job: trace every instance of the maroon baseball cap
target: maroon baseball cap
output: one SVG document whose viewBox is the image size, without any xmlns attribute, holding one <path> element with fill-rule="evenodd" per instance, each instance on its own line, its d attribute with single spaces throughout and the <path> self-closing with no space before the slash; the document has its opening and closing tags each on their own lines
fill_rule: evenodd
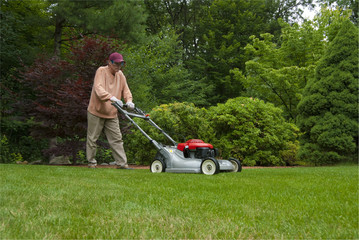
<svg viewBox="0 0 359 240">
<path fill-rule="evenodd" d="M 109 56 L 109 60 L 115 62 L 125 62 L 122 55 L 116 52 L 114 53 L 113 53 Z"/>
</svg>

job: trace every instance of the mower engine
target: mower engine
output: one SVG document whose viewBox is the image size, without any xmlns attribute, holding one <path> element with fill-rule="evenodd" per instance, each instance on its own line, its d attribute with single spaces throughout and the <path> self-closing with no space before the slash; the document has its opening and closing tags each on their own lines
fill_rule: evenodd
<svg viewBox="0 0 359 240">
<path fill-rule="evenodd" d="M 190 139 L 184 143 L 180 143 L 177 145 L 177 149 L 183 152 L 185 158 L 195 158 L 204 159 L 210 157 L 214 157 L 218 156 L 218 150 L 216 149 L 210 144 L 198 139 Z"/>
</svg>

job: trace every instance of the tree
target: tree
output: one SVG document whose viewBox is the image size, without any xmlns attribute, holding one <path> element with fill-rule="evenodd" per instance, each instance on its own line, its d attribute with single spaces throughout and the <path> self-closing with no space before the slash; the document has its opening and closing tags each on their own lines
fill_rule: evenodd
<svg viewBox="0 0 359 240">
<path fill-rule="evenodd" d="M 212 104 L 219 102 L 223 102 L 230 98 L 240 96 L 244 90 L 242 83 L 229 72 L 233 69 L 237 68 L 244 73 L 245 69 L 245 62 L 249 60 L 245 53 L 245 47 L 250 41 L 250 36 L 254 35 L 258 36 L 263 33 L 270 33 L 277 38 L 280 32 L 280 26 L 277 18 L 281 17 L 287 20 L 296 14 L 296 10 L 299 6 L 299 1 L 253 1 L 231 0 L 215 0 L 208 9 L 200 24 L 203 34 L 198 38 L 199 46 L 199 50 L 195 60 L 187 63 L 194 71 L 192 79 L 199 79 L 204 82 L 209 86 L 206 93 L 209 103 Z M 312 1 L 300 1 L 305 5 Z"/>
<path fill-rule="evenodd" d="M 209 10 L 214 8 L 216 12 L 217 4 L 226 5 L 231 5 L 233 1 L 203 0 L 144 0 L 146 8 L 149 15 L 147 19 L 147 31 L 152 34 L 156 34 L 165 29 L 170 29 L 175 30 L 177 34 L 184 50 L 183 55 L 183 61 L 190 60 L 196 57 L 199 50 L 199 45 L 203 35 L 208 33 L 208 26 L 202 23 L 208 16 Z M 302 13 L 300 6 L 312 5 L 312 0 L 282 0 L 278 1 L 251 1 L 246 5 L 240 4 L 242 8 L 241 11 L 248 11 L 248 8 L 265 21 L 266 25 L 266 29 L 273 34 L 278 35 L 280 27 L 277 21 L 280 17 L 288 22 L 300 17 Z M 213 18 L 214 21 L 219 20 L 218 18 Z M 222 16 L 225 18 L 231 17 L 229 16 Z M 250 8 L 251 4 L 254 7 Z"/>
<path fill-rule="evenodd" d="M 325 54 L 320 61 L 316 69 L 315 77 L 308 82 L 303 94 L 303 98 L 299 104 L 298 109 L 300 113 L 298 117 L 298 125 L 304 133 L 302 137 L 303 144 L 300 150 L 300 157 L 304 159 L 318 164 L 335 163 L 345 160 L 352 160 L 357 159 L 358 143 L 358 34 L 358 30 L 356 26 L 347 19 L 342 25 L 336 36 L 330 44 Z"/>
<path fill-rule="evenodd" d="M 0 35 L 0 92 L 1 96 L 0 101 L 0 116 L 1 124 L 0 126 L 2 137 L 7 136 L 10 151 L 19 152 L 28 161 L 33 161 L 41 159 L 42 155 L 40 149 L 45 145 L 47 141 L 35 140 L 30 136 L 30 127 L 32 124 L 31 118 L 25 121 L 21 118 L 21 114 L 17 109 L 13 107 L 15 101 L 20 98 L 19 92 L 22 86 L 15 80 L 23 70 L 24 65 L 30 65 L 39 52 L 45 52 L 51 49 L 48 44 L 51 39 L 51 29 L 47 27 L 50 14 L 44 10 L 48 4 L 44 1 L 1 0 L 0 3 Z"/>
<path fill-rule="evenodd" d="M 47 10 L 52 13 L 52 24 L 54 27 L 54 47 L 55 55 L 59 56 L 60 54 L 61 45 L 65 42 L 75 39 L 79 39 L 86 35 L 95 34 L 102 34 L 108 36 L 116 37 L 124 41 L 130 41 L 135 42 L 141 40 L 144 36 L 144 23 L 146 19 L 144 12 L 142 3 L 139 1 L 117 1 L 113 0 L 101 1 L 84 0 L 80 1 L 62 0 L 48 0 L 51 4 Z M 63 35 L 67 36 L 64 39 Z"/>
<path fill-rule="evenodd" d="M 323 32 L 317 29 L 313 25 L 309 20 L 301 25 L 295 24 L 292 26 L 286 23 L 282 22 L 281 44 L 276 44 L 273 40 L 274 36 L 270 34 L 261 34 L 261 38 L 251 37 L 252 43 L 249 43 L 245 48 L 247 55 L 253 59 L 246 62 L 245 76 L 237 67 L 230 72 L 242 83 L 246 90 L 245 95 L 249 96 L 258 97 L 264 100 L 272 103 L 276 106 L 282 108 L 284 116 L 289 120 L 295 121 L 297 114 L 297 105 L 301 98 L 302 89 L 305 87 L 308 78 L 314 74 L 314 69 L 315 65 L 324 51 L 326 44 L 324 37 Z"/>
<path fill-rule="evenodd" d="M 200 22 L 205 16 L 207 9 L 214 0 L 179 0 L 144 0 L 149 17 L 147 19 L 147 31 L 152 34 L 156 34 L 162 31 L 166 31 L 168 29 L 173 30 L 179 36 L 178 40 L 180 41 L 183 50 L 182 55 L 183 61 L 193 59 L 197 54 L 199 46 L 199 39 L 203 33 L 200 27 Z"/>
<path fill-rule="evenodd" d="M 320 58 L 324 53 L 329 43 L 338 32 L 339 27 L 345 19 L 349 19 L 349 13 L 343 14 L 338 11 L 327 10 L 323 9 L 321 15 L 312 21 L 306 21 L 300 25 L 296 24 L 290 25 L 284 21 L 280 21 L 282 28 L 279 42 L 274 41 L 275 37 L 271 34 L 261 34 L 260 39 L 254 36 L 250 37 L 251 41 L 245 48 L 246 54 L 251 60 L 247 61 L 244 73 L 238 68 L 233 69 L 231 72 L 234 76 L 245 88 L 245 96 L 259 97 L 264 100 L 272 103 L 276 106 L 282 108 L 284 116 L 291 121 L 295 121 L 298 113 L 297 106 L 302 97 L 302 92 L 307 83 L 308 79 L 314 76 L 314 70 Z"/>
<path fill-rule="evenodd" d="M 253 11 L 255 8 L 257 12 L 264 10 L 264 6 L 258 1 L 250 2 L 246 1 L 226 0 L 219 0 L 213 2 L 201 22 L 201 28 L 206 30 L 203 35 L 199 38 L 199 49 L 197 58 L 189 63 L 194 72 L 193 78 L 205 82 L 208 86 L 205 92 L 209 105 L 219 102 L 222 102 L 232 97 L 238 96 L 243 89 L 242 85 L 231 76 L 229 71 L 236 67 L 243 69 L 245 60 L 243 48 L 248 42 L 248 36 L 259 33 L 265 29 L 262 18 Z"/>
<path fill-rule="evenodd" d="M 63 60 L 53 57 L 42 56 L 37 59 L 32 66 L 27 67 L 20 81 L 24 87 L 19 107 L 26 113 L 28 117 L 33 117 L 36 123 L 32 130 L 32 135 L 41 138 L 53 138 L 58 137 L 62 138 L 63 142 L 46 152 L 49 154 L 73 156 L 73 163 L 76 163 L 77 153 L 84 145 L 82 139 L 86 137 L 87 121 L 87 108 L 96 69 L 100 66 L 105 65 L 109 54 L 120 49 L 120 46 L 110 39 L 101 38 L 97 36 L 83 38 L 81 41 L 74 42 L 69 52 Z"/>
<path fill-rule="evenodd" d="M 38 52 L 42 51 L 47 42 L 50 38 L 50 29 L 43 27 L 48 21 L 49 14 L 40 10 L 46 8 L 46 3 L 39 1 L 27 1 L 15 0 L 7 1 L 5 0 L 1 2 L 0 14 L 1 20 L 0 30 L 1 34 L 0 43 L 0 48 L 1 80 L 8 76 L 12 68 L 17 68 L 21 67 L 21 61 L 26 64 L 31 63 L 33 58 Z"/>
<path fill-rule="evenodd" d="M 124 56 L 127 62 L 127 66 L 125 70 L 127 79 L 136 103 L 141 108 L 149 110 L 161 104 L 186 101 L 198 104 L 204 104 L 204 97 L 202 94 L 203 88 L 207 87 L 204 84 L 193 81 L 189 78 L 189 71 L 184 66 L 182 59 L 182 47 L 178 39 L 178 35 L 171 31 L 160 31 L 157 35 L 148 37 L 149 42 L 145 45 L 135 45 L 129 48 L 124 51 Z"/>
<path fill-rule="evenodd" d="M 353 10 L 351 12 L 350 20 L 351 19 L 353 23 L 358 24 L 358 20 L 359 8 L 358 0 L 320 0 L 316 1 L 318 2 L 325 6 L 332 6 L 336 7 L 341 11 Z"/>
</svg>

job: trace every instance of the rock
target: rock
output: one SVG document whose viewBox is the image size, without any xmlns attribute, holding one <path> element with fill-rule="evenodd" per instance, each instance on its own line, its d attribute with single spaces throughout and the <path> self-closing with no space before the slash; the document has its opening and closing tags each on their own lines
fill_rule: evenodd
<svg viewBox="0 0 359 240">
<path fill-rule="evenodd" d="M 28 162 L 26 161 L 16 161 L 16 164 L 28 164 Z"/>
<path fill-rule="evenodd" d="M 40 160 L 36 160 L 38 161 L 34 161 L 28 164 L 32 165 L 41 165 L 42 163 L 42 161 Z"/>
<path fill-rule="evenodd" d="M 116 162 L 111 162 L 108 164 L 112 166 L 116 165 Z"/>
<path fill-rule="evenodd" d="M 106 163 L 103 163 L 99 165 L 103 166 L 108 166 L 110 164 Z"/>
<path fill-rule="evenodd" d="M 59 157 L 54 157 L 54 158 L 50 160 L 49 164 L 52 165 L 67 165 L 72 163 L 69 161 L 69 157 L 65 156 L 57 156 Z"/>
</svg>

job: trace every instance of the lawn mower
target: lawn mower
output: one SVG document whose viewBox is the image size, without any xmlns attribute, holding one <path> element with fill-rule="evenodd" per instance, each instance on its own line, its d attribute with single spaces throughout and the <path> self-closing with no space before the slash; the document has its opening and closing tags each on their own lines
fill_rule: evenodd
<svg viewBox="0 0 359 240">
<path fill-rule="evenodd" d="M 117 108 L 117 110 L 121 113 L 135 126 L 139 129 L 139 130 L 156 148 L 158 150 L 153 161 L 152 162 L 150 168 L 151 172 L 156 173 L 166 172 L 179 173 L 202 173 L 208 175 L 216 174 L 222 171 L 225 172 L 239 172 L 243 169 L 241 163 L 238 159 L 232 158 L 225 160 L 215 159 L 218 154 L 218 150 L 216 149 L 210 144 L 198 139 L 191 139 L 183 143 L 178 143 L 174 140 L 163 130 L 156 124 L 152 120 L 149 115 L 144 113 L 142 110 L 136 107 L 131 112 L 127 110 L 127 105 L 119 101 L 111 104 Z M 172 142 L 173 146 L 167 146 L 160 143 L 150 137 L 131 117 L 135 117 L 143 119 L 162 133 Z"/>
</svg>

